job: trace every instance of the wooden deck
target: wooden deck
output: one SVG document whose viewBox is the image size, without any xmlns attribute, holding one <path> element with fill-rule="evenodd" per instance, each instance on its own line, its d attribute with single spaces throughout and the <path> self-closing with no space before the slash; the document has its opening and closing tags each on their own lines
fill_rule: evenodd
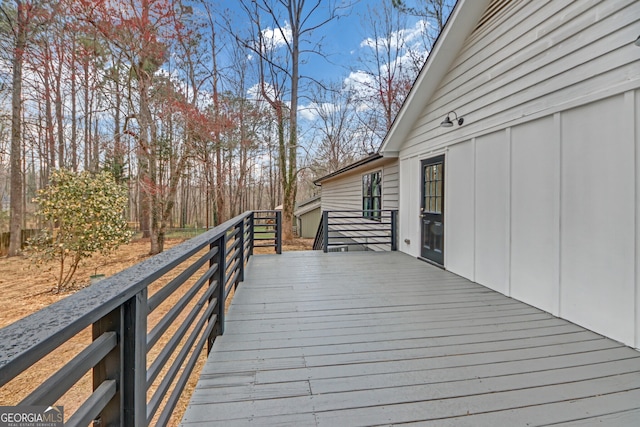
<svg viewBox="0 0 640 427">
<path fill-rule="evenodd" d="M 220 425 L 363 426 L 401 424 L 486 426 L 583 425 L 640 426 L 640 352 L 403 254 L 362 252 L 342 253 L 300 252 L 252 257 L 245 282 L 240 285 L 228 313 L 225 334 L 216 341 L 181 425 Z"/>
</svg>

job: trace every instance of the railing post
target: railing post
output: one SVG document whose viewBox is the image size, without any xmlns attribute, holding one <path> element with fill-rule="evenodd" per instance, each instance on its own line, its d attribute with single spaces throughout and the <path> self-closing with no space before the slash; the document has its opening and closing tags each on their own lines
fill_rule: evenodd
<svg viewBox="0 0 640 427">
<path fill-rule="evenodd" d="M 217 283 L 217 289 L 215 293 L 217 302 L 217 308 L 213 311 L 217 314 L 216 324 L 211 333 L 208 339 L 208 354 L 211 352 L 215 339 L 218 335 L 222 335 L 224 332 L 225 299 L 226 266 L 226 232 L 217 241 L 218 250 L 217 259 L 218 268 L 214 276 Z"/>
<path fill-rule="evenodd" d="M 323 231 L 323 252 L 326 253 L 328 252 L 329 229 L 329 223 L 328 221 L 329 211 L 322 211 Z"/>
<path fill-rule="evenodd" d="M 93 390 L 96 390 L 105 380 L 116 380 L 118 385 L 122 384 L 121 357 L 121 353 L 123 345 L 122 340 L 122 306 L 119 306 L 111 312 L 92 325 L 92 340 L 97 340 L 103 333 L 113 331 L 117 333 L 118 344 L 93 369 Z M 122 406 L 121 391 L 120 386 L 115 395 L 98 416 L 94 422 L 94 425 L 123 425 L 122 421 L 121 406 Z"/>
<path fill-rule="evenodd" d="M 282 211 L 277 210 L 276 212 L 275 210 L 276 216 L 276 253 L 281 255 L 282 251 Z"/>
<path fill-rule="evenodd" d="M 250 228 L 250 242 L 249 253 L 249 257 L 253 256 L 253 253 L 255 241 L 255 222 L 254 220 L 255 216 L 255 212 L 252 211 L 250 215 L 249 230 Z"/>
<path fill-rule="evenodd" d="M 93 370 L 93 390 L 97 389 L 105 380 L 116 380 L 118 384 L 118 391 L 114 397 L 106 406 L 98 418 L 101 425 L 146 425 L 146 384 L 147 312 L 147 288 L 145 287 L 132 298 L 100 320 L 92 325 L 94 340 L 107 331 L 116 331 L 118 335 L 118 344 Z"/>
<path fill-rule="evenodd" d="M 147 301 L 147 288 L 145 287 L 131 299 L 123 304 L 123 331 L 122 335 L 123 351 L 123 360 L 121 392 L 123 403 L 123 425 L 145 426 L 147 422 L 146 415 L 147 370 L 146 361 L 147 316 L 148 312 Z"/>
<path fill-rule="evenodd" d="M 240 253 L 239 254 L 240 257 L 238 278 L 235 286 L 237 289 L 237 283 L 244 281 L 244 270 L 245 265 L 244 246 L 244 235 L 245 231 L 244 222 L 244 217 L 239 225 L 239 237 L 238 237 L 240 241 L 239 246 Z"/>
<path fill-rule="evenodd" d="M 396 228 L 397 224 L 397 210 L 392 210 L 391 213 L 391 251 L 397 251 L 397 232 Z"/>
</svg>

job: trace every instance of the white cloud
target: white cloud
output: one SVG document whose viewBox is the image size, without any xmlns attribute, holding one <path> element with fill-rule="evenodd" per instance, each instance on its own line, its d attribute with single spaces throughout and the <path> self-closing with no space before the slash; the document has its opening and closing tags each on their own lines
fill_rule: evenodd
<svg viewBox="0 0 640 427">
<path fill-rule="evenodd" d="M 423 20 L 419 20 L 411 27 L 392 32 L 388 37 L 382 37 L 375 39 L 368 37 L 361 41 L 360 47 L 364 48 L 367 47 L 372 49 L 378 46 L 387 46 L 394 50 L 410 48 L 413 49 L 419 48 L 429 25 L 427 21 Z"/>
<path fill-rule="evenodd" d="M 299 117 L 305 120 L 310 121 L 314 121 L 319 117 L 317 108 L 315 107 L 314 102 L 310 104 L 305 106 L 300 106 L 298 109 Z"/>
<path fill-rule="evenodd" d="M 424 45 L 425 35 L 429 25 L 425 20 L 419 20 L 413 26 L 401 29 L 390 34 L 388 38 L 366 38 L 359 43 L 362 49 L 373 49 L 377 46 L 385 50 L 389 49 L 392 53 L 392 62 L 377 64 L 373 62 L 369 65 L 378 65 L 378 70 L 371 69 L 367 72 L 360 70 L 352 71 L 344 81 L 346 87 L 356 92 L 358 99 L 362 100 L 376 97 L 376 90 L 378 86 L 376 72 L 380 76 L 392 74 L 395 78 L 413 80 L 428 55 Z M 368 106 L 360 105 L 357 110 L 368 109 Z M 373 54 L 369 53 L 369 57 Z"/>
<path fill-rule="evenodd" d="M 375 85 L 376 87 L 374 76 L 364 71 L 358 70 L 350 72 L 349 76 L 344 79 L 344 87 L 348 90 L 354 91 L 356 93 L 356 97 L 360 99 L 373 96 L 375 95 Z"/>
<path fill-rule="evenodd" d="M 247 90 L 247 96 L 249 99 L 261 101 L 265 99 L 262 94 L 261 85 L 260 83 L 256 83 Z M 265 91 L 270 98 L 275 99 L 277 94 L 275 87 L 269 84 L 270 83 L 265 83 Z"/>
<path fill-rule="evenodd" d="M 337 104 L 331 103 L 321 103 L 311 102 L 306 105 L 299 106 L 298 111 L 300 117 L 306 120 L 310 121 L 314 121 L 320 118 L 321 114 L 323 114 L 326 116 L 331 115 L 339 111 L 343 107 Z"/>
<path fill-rule="evenodd" d="M 284 28 L 269 28 L 262 30 L 262 36 L 266 50 L 275 50 L 286 45 L 288 41 L 292 39 L 292 32 L 291 27 L 289 23 L 285 23 Z"/>
<path fill-rule="evenodd" d="M 349 76 L 344 79 L 344 85 L 349 89 L 354 89 L 354 87 L 361 86 L 372 87 L 374 82 L 373 77 L 367 72 L 360 70 L 350 72 Z"/>
<path fill-rule="evenodd" d="M 416 43 L 421 43 L 425 34 L 426 34 L 430 25 L 426 20 L 418 20 L 412 28 L 408 28 L 403 30 L 405 39 L 408 44 Z"/>
</svg>

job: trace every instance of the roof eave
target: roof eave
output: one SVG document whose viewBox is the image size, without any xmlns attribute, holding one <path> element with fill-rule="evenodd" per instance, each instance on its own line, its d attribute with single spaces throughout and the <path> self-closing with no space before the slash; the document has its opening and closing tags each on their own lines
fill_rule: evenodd
<svg viewBox="0 0 640 427">
<path fill-rule="evenodd" d="M 436 41 L 423 67 L 403 104 L 390 129 L 384 139 L 379 151 L 384 157 L 397 157 L 404 141 L 416 122 L 422 110 L 422 106 L 429 101 L 445 76 L 450 66 L 462 47 L 466 39 L 471 33 L 477 24 L 490 1 L 491 0 L 458 0 L 442 32 Z M 421 107 L 416 109 L 415 104 Z"/>
<path fill-rule="evenodd" d="M 338 170 L 317 179 L 312 182 L 316 185 L 321 184 L 322 182 L 341 174 L 351 170 L 379 159 L 383 157 L 380 153 L 374 153 L 360 160 L 346 166 Z"/>
</svg>

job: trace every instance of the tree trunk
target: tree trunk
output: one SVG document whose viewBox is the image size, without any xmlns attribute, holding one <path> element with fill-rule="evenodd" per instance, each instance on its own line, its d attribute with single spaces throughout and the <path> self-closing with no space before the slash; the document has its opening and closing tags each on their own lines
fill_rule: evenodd
<svg viewBox="0 0 640 427">
<path fill-rule="evenodd" d="M 89 93 L 89 65 L 88 58 L 85 56 L 83 60 L 84 90 L 84 118 L 83 122 L 84 128 L 84 166 L 85 170 L 90 170 L 91 149 L 90 128 L 90 116 Z"/>
<path fill-rule="evenodd" d="M 58 166 L 62 168 L 66 167 L 65 160 L 65 150 L 64 127 L 63 102 L 62 95 L 62 77 L 64 62 L 63 47 L 57 45 L 57 49 L 59 53 L 57 57 L 58 65 L 55 75 L 55 112 L 57 127 L 57 140 L 58 149 L 57 147 Z"/>
<path fill-rule="evenodd" d="M 71 157 L 71 168 L 74 172 L 78 170 L 77 148 L 77 105 L 76 98 L 77 100 L 76 77 L 76 40 L 75 35 L 72 35 L 72 55 L 70 63 L 71 69 L 71 139 L 70 143 Z"/>
<path fill-rule="evenodd" d="M 43 62 L 43 73 L 44 71 L 43 80 L 44 87 L 45 107 L 46 139 L 47 143 L 46 145 L 48 154 L 47 181 L 48 179 L 48 175 L 55 167 L 56 152 L 55 143 L 54 132 L 53 113 L 51 99 L 51 87 L 50 66 L 51 60 L 50 49 L 48 44 L 44 47 L 45 51 Z"/>
<path fill-rule="evenodd" d="M 139 103 L 140 111 L 139 115 L 140 137 L 140 154 L 144 168 L 140 170 L 141 178 L 143 184 L 141 198 L 148 204 L 146 207 L 146 215 L 148 218 L 148 229 L 150 241 L 150 254 L 154 255 L 162 252 L 164 243 L 164 230 L 161 230 L 161 212 L 159 212 L 158 175 L 156 162 L 157 158 L 155 146 L 155 139 L 152 130 L 153 124 L 149 107 L 148 92 L 148 88 L 150 84 L 149 78 L 143 69 L 143 65 L 139 64 L 137 68 L 139 89 Z M 145 215 L 144 208 L 142 214 Z"/>
<path fill-rule="evenodd" d="M 297 128 L 299 69 L 299 60 L 300 50 L 299 45 L 301 30 L 300 26 L 301 24 L 300 15 L 304 2 L 294 3 L 293 7 L 289 5 L 289 13 L 292 27 L 291 62 L 292 66 L 291 77 L 291 105 L 289 111 L 289 124 L 288 163 L 286 169 L 282 169 L 283 177 L 283 210 L 282 214 L 283 238 L 286 241 L 293 239 L 293 215 L 295 202 L 297 194 Z"/>
<path fill-rule="evenodd" d="M 17 20 L 15 46 L 12 63 L 13 70 L 12 83 L 12 111 L 10 168 L 11 180 L 10 191 L 11 195 L 10 204 L 10 242 L 8 252 L 9 257 L 19 255 L 21 251 L 21 237 L 23 213 L 22 201 L 23 197 L 22 154 L 21 116 L 22 106 L 22 69 L 27 37 L 26 18 L 26 12 L 21 1 L 17 0 Z"/>
</svg>

